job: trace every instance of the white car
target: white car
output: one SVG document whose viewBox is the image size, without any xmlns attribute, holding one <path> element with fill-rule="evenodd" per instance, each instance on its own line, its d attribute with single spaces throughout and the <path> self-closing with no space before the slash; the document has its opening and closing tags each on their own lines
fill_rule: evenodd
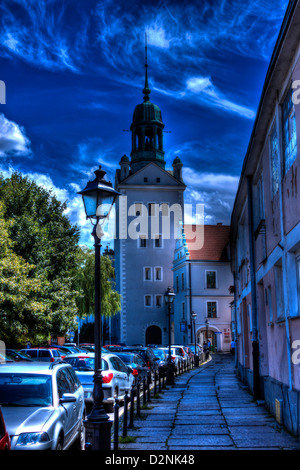
<svg viewBox="0 0 300 470">
<path fill-rule="evenodd" d="M 104 355 L 102 352 L 102 375 L 103 379 L 102 386 L 104 394 L 104 398 L 103 402 L 107 407 L 109 412 L 112 412 L 116 397 L 120 400 L 124 399 L 126 390 L 129 392 L 134 381 L 134 377 L 131 369 L 127 367 L 121 359 L 117 355 L 109 353 Z M 93 381 L 94 375 L 94 353 L 88 353 L 86 354 L 74 354 L 66 356 L 64 360 L 71 364 L 84 389 L 85 402 L 87 409 L 91 408 L 93 401 L 93 391 L 94 385 Z"/>
<path fill-rule="evenodd" d="M 178 348 L 171 346 L 171 358 L 174 363 L 175 367 L 178 368 L 179 366 L 182 367 L 184 362 L 183 363 L 183 359 L 182 355 L 179 354 L 179 352 Z M 169 347 L 165 347 L 163 348 L 157 348 L 165 351 L 167 355 L 167 359 L 169 355 Z"/>
</svg>

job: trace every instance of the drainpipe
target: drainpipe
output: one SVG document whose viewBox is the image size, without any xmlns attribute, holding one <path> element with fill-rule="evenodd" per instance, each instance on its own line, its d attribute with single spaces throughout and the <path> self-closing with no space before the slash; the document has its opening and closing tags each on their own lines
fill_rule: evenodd
<svg viewBox="0 0 300 470">
<path fill-rule="evenodd" d="M 192 326 L 192 319 L 191 314 L 193 310 L 192 309 L 192 288 L 191 271 L 191 265 L 190 261 L 188 265 L 189 267 L 189 305 L 190 315 L 191 333 L 191 344 L 193 343 Z M 196 332 L 196 325 L 195 327 L 195 334 Z"/>
<path fill-rule="evenodd" d="M 255 251 L 254 244 L 253 221 L 253 210 L 252 187 L 252 177 L 247 175 L 247 185 L 248 207 L 248 216 L 249 238 L 250 267 L 251 287 L 252 309 L 252 340 L 253 374 L 253 391 L 254 399 L 256 400 L 260 398 L 260 386 L 259 363 L 259 353 L 258 332 L 257 309 L 256 283 L 255 266 Z"/>
</svg>

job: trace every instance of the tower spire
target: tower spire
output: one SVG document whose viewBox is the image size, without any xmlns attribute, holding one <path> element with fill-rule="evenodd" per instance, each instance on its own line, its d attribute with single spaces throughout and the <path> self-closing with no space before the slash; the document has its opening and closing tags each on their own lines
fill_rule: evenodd
<svg viewBox="0 0 300 470">
<path fill-rule="evenodd" d="M 147 68 L 148 70 L 147 52 L 147 32 L 145 32 L 145 86 L 143 90 L 144 96 L 144 102 L 149 101 L 150 99 L 149 95 L 151 91 L 149 88 L 148 81 L 148 75 Z"/>
</svg>

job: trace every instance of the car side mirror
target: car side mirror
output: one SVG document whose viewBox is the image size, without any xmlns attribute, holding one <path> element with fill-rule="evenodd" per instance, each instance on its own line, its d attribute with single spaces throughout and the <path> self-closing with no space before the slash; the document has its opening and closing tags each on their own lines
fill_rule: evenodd
<svg viewBox="0 0 300 470">
<path fill-rule="evenodd" d="M 72 403 L 76 402 L 76 396 L 74 394 L 70 393 L 64 393 L 62 397 L 59 400 L 60 404 L 67 403 Z"/>
</svg>

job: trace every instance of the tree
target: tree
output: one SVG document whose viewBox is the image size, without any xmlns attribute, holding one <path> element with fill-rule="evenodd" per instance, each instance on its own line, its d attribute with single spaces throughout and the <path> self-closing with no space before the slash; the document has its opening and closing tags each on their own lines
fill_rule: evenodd
<svg viewBox="0 0 300 470">
<path fill-rule="evenodd" d="M 76 301 L 79 294 L 75 287 L 75 275 L 77 271 L 79 230 L 76 226 L 72 226 L 65 214 L 66 203 L 62 204 L 51 192 L 39 186 L 33 181 L 15 171 L 9 179 L 0 178 L 0 198 L 1 206 L 0 221 L 1 225 L 0 280 L 0 316 L 1 338 L 9 344 L 23 345 L 28 340 L 35 344 L 40 344 L 53 335 L 62 335 L 75 326 L 77 307 Z"/>
<path fill-rule="evenodd" d="M 81 253 L 79 256 L 80 262 L 78 267 L 76 287 L 81 293 L 77 300 L 79 316 L 82 317 L 94 314 L 95 298 L 95 278 L 94 274 L 95 270 L 95 257 L 94 250 L 90 249 L 87 247 L 81 247 Z M 120 311 L 121 307 L 121 295 L 114 289 L 115 285 L 115 271 L 111 261 L 107 255 L 103 255 L 101 258 L 101 314 L 106 317 L 112 316 Z"/>
</svg>

